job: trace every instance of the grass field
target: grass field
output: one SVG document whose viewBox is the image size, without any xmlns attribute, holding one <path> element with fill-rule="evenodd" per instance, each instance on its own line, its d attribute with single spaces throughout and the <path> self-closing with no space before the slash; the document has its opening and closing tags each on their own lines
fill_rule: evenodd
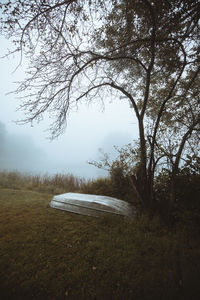
<svg viewBox="0 0 200 300">
<path fill-rule="evenodd" d="M 173 231 L 169 231 L 161 225 L 158 219 L 150 220 L 144 216 L 139 220 L 131 220 L 120 217 L 92 218 L 52 209 L 48 206 L 53 195 L 27 190 L 0 188 L 0 299 L 4 300 L 11 299 L 29 300 L 84 299 L 126 299 L 141 300 L 145 299 L 159 300 L 164 299 L 171 300 L 180 299 L 195 300 L 200 299 L 200 240 L 195 234 L 188 231 L 186 226 Z"/>
</svg>

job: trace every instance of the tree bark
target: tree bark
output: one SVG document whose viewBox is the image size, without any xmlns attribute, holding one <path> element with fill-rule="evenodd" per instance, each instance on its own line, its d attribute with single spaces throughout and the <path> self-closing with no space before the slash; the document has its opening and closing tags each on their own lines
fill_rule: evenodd
<svg viewBox="0 0 200 300">
<path fill-rule="evenodd" d="M 143 203 L 145 210 L 149 211 L 151 208 L 151 201 L 150 196 L 151 196 L 148 178 L 147 173 L 147 160 L 146 147 L 146 143 L 144 131 L 143 119 L 141 118 L 140 117 L 138 121 L 139 125 L 140 145 L 140 154 L 141 156 L 140 165 L 136 175 L 136 181 L 138 193 L 139 193 Z"/>
</svg>

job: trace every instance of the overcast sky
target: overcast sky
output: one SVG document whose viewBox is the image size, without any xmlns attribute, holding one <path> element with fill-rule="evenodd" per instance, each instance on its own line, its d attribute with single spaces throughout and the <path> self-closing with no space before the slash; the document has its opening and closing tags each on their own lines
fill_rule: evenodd
<svg viewBox="0 0 200 300">
<path fill-rule="evenodd" d="M 18 57 L 7 59 L 0 59 L 0 160 L 0 169 L 17 170 L 24 172 L 40 173 L 41 174 L 47 173 L 51 174 L 58 173 L 71 173 L 78 176 L 89 178 L 94 178 L 100 176 L 105 176 L 105 173 L 88 164 L 88 160 L 98 160 L 100 156 L 98 149 L 101 148 L 105 151 L 114 155 L 113 145 L 122 146 L 130 142 L 137 137 L 137 131 L 136 120 L 133 111 L 125 99 L 118 99 L 110 104 L 109 99 L 105 99 L 105 108 L 102 112 L 102 108 L 94 102 L 91 106 L 81 105 L 78 111 L 71 114 L 68 120 L 68 125 L 65 133 L 56 140 L 51 142 L 47 139 L 48 133 L 44 130 L 48 128 L 48 118 L 42 122 L 31 127 L 30 125 L 16 125 L 13 121 L 23 118 L 23 112 L 16 111 L 19 101 L 14 94 L 5 95 L 10 91 L 14 90 L 16 86 L 13 82 L 24 79 L 23 67 L 14 72 L 18 62 Z M 5 53 L 8 43 L 0 36 L 1 50 L 0 48 L 0 57 Z"/>
</svg>

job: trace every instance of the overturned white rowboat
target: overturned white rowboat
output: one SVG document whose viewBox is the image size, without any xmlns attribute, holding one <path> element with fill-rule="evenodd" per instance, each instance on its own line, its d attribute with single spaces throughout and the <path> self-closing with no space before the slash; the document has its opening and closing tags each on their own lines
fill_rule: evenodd
<svg viewBox="0 0 200 300">
<path fill-rule="evenodd" d="M 121 215 L 126 216 L 134 216 L 134 209 L 132 205 L 122 200 L 117 199 L 112 197 L 95 195 L 88 194 L 74 193 L 67 193 L 54 196 L 50 203 L 50 207 L 75 213 L 80 214 L 97 217 L 102 216 L 109 214 Z"/>
</svg>

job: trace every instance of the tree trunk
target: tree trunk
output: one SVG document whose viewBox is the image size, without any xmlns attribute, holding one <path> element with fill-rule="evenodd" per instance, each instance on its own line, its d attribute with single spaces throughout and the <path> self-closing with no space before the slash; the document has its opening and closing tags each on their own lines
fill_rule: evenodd
<svg viewBox="0 0 200 300">
<path fill-rule="evenodd" d="M 147 170 L 147 163 L 146 146 L 146 142 L 144 132 L 143 119 L 139 118 L 139 124 L 140 144 L 140 165 L 136 175 L 136 187 L 141 199 L 142 204 L 144 208 L 147 212 L 150 212 L 152 208 L 151 206 L 152 204 L 151 195 L 152 197 L 151 188 L 151 184 L 148 179 Z"/>
</svg>

